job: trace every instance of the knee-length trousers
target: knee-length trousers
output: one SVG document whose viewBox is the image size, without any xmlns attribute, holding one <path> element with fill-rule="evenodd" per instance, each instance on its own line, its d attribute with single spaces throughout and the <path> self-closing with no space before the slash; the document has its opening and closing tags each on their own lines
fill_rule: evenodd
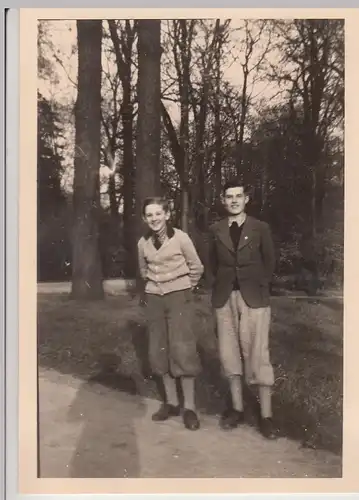
<svg viewBox="0 0 359 500">
<path fill-rule="evenodd" d="M 223 307 L 215 309 L 217 327 L 219 354 L 224 374 L 228 377 L 235 375 L 244 375 L 247 383 L 269 386 L 274 385 L 274 371 L 270 360 L 269 347 L 269 335 L 271 315 L 271 306 L 260 308 L 250 308 L 244 300 L 239 290 L 234 290 Z"/>
<path fill-rule="evenodd" d="M 186 376 L 196 376 L 200 370 L 200 363 L 197 348 L 196 336 L 193 327 L 193 302 L 191 290 L 179 290 L 164 295 L 146 294 L 146 301 L 147 323 L 149 335 L 149 360 L 152 372 L 161 376 L 169 374 L 175 377 Z"/>
</svg>

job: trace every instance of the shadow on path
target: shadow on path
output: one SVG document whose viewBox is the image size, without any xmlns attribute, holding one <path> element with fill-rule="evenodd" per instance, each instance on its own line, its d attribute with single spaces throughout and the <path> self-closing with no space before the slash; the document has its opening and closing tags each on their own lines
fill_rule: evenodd
<svg viewBox="0 0 359 500">
<path fill-rule="evenodd" d="M 107 365 L 100 371 L 81 386 L 74 401 L 69 410 L 68 421 L 81 421 L 84 426 L 77 444 L 75 452 L 71 461 L 69 475 L 73 478 L 99 478 L 140 477 L 140 464 L 138 447 L 134 421 L 143 416 L 145 408 L 137 389 L 136 382 L 133 378 L 116 372 L 114 366 L 119 366 L 120 362 L 115 355 L 112 360 L 107 359 Z M 114 400 L 103 398 L 101 407 L 96 406 L 96 399 L 91 388 L 101 392 L 101 384 L 120 392 L 136 396 L 137 400 L 130 405 L 122 404 L 120 396 L 116 402 L 117 408 L 114 408 Z M 107 460 L 110 453 L 111 461 Z"/>
<path fill-rule="evenodd" d="M 220 362 L 216 353 L 199 344 L 198 349 L 199 355 L 201 360 L 202 370 L 196 381 L 196 404 L 199 411 L 209 415 L 220 415 L 223 411 L 231 402 L 231 396 L 227 379 L 222 375 Z M 132 333 L 132 340 L 139 366 L 141 375 L 144 379 L 148 380 L 146 396 L 158 399 L 163 399 L 164 394 L 164 390 L 160 380 L 156 379 L 151 373 L 148 357 L 148 336 L 147 331 L 144 325 L 139 325 L 133 321 L 128 322 L 128 328 Z M 257 399 L 252 390 L 245 386 L 244 389 L 244 399 L 246 406 L 248 424 L 256 425 L 259 413 L 259 407 Z M 178 386 L 179 397 L 182 404 L 183 398 L 180 386 Z"/>
</svg>

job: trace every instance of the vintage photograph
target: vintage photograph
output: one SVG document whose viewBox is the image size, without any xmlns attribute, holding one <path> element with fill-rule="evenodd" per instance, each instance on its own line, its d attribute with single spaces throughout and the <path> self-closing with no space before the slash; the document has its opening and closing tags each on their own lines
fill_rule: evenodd
<svg viewBox="0 0 359 500">
<path fill-rule="evenodd" d="M 344 157 L 344 19 L 181 18 L 175 19 L 38 19 L 37 28 L 37 256 L 38 478 L 342 478 L 343 388 Z"/>
</svg>

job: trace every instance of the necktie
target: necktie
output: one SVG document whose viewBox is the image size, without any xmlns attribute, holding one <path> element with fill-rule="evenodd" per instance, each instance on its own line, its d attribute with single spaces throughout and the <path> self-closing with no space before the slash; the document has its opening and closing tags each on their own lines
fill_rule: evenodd
<svg viewBox="0 0 359 500">
<path fill-rule="evenodd" d="M 240 230 L 237 222 L 235 221 L 231 224 L 230 229 L 230 234 L 235 250 L 238 246 L 238 245 L 240 237 Z"/>
<path fill-rule="evenodd" d="M 237 250 L 239 242 L 240 237 L 241 229 L 236 221 L 235 221 L 231 224 L 230 229 L 230 234 L 233 244 L 234 249 Z M 235 271 L 235 274 L 233 284 L 233 290 L 239 290 L 239 286 L 237 276 Z"/>
<path fill-rule="evenodd" d="M 161 246 L 161 242 L 158 234 L 155 233 L 153 236 L 153 243 L 156 249 L 158 250 Z"/>
</svg>

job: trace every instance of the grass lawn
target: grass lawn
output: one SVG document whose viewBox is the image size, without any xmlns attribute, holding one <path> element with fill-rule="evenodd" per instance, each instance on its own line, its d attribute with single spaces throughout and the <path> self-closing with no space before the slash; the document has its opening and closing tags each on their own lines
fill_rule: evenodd
<svg viewBox="0 0 359 500">
<path fill-rule="evenodd" d="M 272 302 L 273 317 L 271 335 L 271 353 L 276 375 L 276 381 L 273 400 L 275 417 L 282 434 L 301 441 L 305 446 L 327 449 L 339 454 L 342 446 L 342 424 L 343 356 L 342 345 L 343 321 L 341 305 L 327 301 L 316 304 L 287 297 L 273 297 Z M 64 294 L 38 296 L 38 348 L 40 365 L 100 382 L 131 393 L 139 392 L 144 396 L 157 398 L 160 390 L 150 377 L 146 357 L 147 341 L 143 309 L 138 306 L 138 299 L 123 295 L 107 297 L 105 301 L 88 303 L 72 301 Z M 203 372 L 198 380 L 197 393 L 197 403 L 200 410 L 212 414 L 217 414 L 223 409 L 228 393 L 227 383 L 221 376 L 216 346 L 214 323 L 207 295 L 196 295 L 196 329 L 199 349 L 203 364 Z M 246 396 L 249 423 L 255 424 L 257 411 L 256 396 L 248 389 Z"/>
</svg>

